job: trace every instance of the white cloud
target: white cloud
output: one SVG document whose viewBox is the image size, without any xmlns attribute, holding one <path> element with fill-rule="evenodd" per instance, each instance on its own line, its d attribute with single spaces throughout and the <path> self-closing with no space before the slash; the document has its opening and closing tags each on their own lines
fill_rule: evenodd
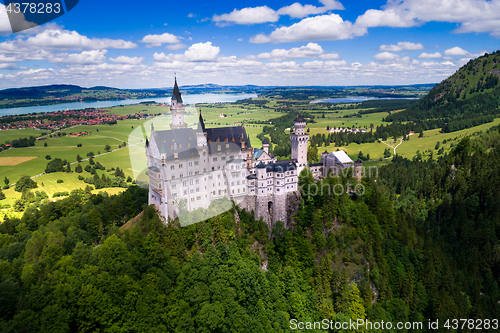
<svg viewBox="0 0 500 333">
<path fill-rule="evenodd" d="M 423 45 L 421 43 L 403 42 L 398 42 L 397 46 L 392 44 L 390 45 L 381 45 L 380 48 L 381 51 L 388 51 L 397 52 L 405 50 L 407 51 L 414 50 L 420 50 L 424 49 Z"/>
<path fill-rule="evenodd" d="M 440 58 L 443 56 L 438 52 L 432 53 L 428 53 L 424 52 L 418 56 L 418 58 L 425 59 L 435 59 Z"/>
<path fill-rule="evenodd" d="M 281 8 L 276 12 L 280 15 L 288 15 L 293 18 L 302 18 L 311 15 L 321 14 L 326 12 L 330 10 L 341 10 L 345 9 L 343 5 L 339 2 L 335 0 L 319 0 L 325 6 L 318 7 L 311 5 L 303 5 L 297 2 L 291 5 Z"/>
<path fill-rule="evenodd" d="M 388 52 L 382 52 L 373 56 L 374 59 L 379 61 L 383 61 L 394 60 L 400 57 L 396 54 Z"/>
<path fill-rule="evenodd" d="M 178 37 L 172 34 L 168 33 L 163 33 L 165 34 L 157 35 L 147 35 L 141 40 L 138 42 L 145 43 L 146 43 L 148 48 L 161 46 L 164 43 L 171 44 L 175 44 L 180 43 L 180 41 Z"/>
<path fill-rule="evenodd" d="M 397 11 L 392 9 L 380 10 L 370 9 L 356 19 L 356 25 L 363 26 L 367 28 L 374 27 L 411 27 L 421 24 L 411 16 L 409 12 Z"/>
<path fill-rule="evenodd" d="M 315 58 L 320 57 L 324 59 L 337 59 L 341 56 L 335 53 L 328 53 L 322 49 L 322 47 L 316 43 L 308 43 L 307 45 L 299 48 L 293 48 L 289 50 L 281 49 L 275 49 L 268 53 L 262 53 L 257 56 L 260 59 L 268 59 L 274 61 L 281 61 L 284 59 L 311 58 Z"/>
<path fill-rule="evenodd" d="M 178 61 L 179 62 L 193 62 L 208 61 L 212 61 L 216 60 L 218 55 L 220 51 L 220 47 L 212 46 L 212 42 L 207 42 L 205 43 L 197 43 L 192 45 L 182 54 L 172 54 L 166 55 L 163 53 L 154 53 L 153 57 L 155 61 L 160 62 L 166 63 Z"/>
<path fill-rule="evenodd" d="M 190 13 L 186 16 L 189 18 L 193 18 L 197 16 L 196 15 L 192 13 Z"/>
<path fill-rule="evenodd" d="M 145 58 L 143 57 L 134 57 L 120 56 L 116 58 L 110 58 L 109 60 L 112 62 L 118 63 L 125 64 L 137 65 L 145 61 Z"/>
<path fill-rule="evenodd" d="M 0 69 L 16 69 L 17 67 L 17 65 L 13 63 L 0 63 Z"/>
<path fill-rule="evenodd" d="M 211 18 L 218 26 L 225 26 L 232 23 L 246 25 L 263 23 L 276 22 L 278 21 L 280 16 L 287 15 L 293 18 L 303 18 L 311 15 L 322 14 L 331 10 L 341 10 L 345 9 L 343 5 L 336 0 L 318 0 L 323 6 L 319 7 L 307 4 L 306 6 L 296 2 L 291 5 L 280 8 L 276 11 L 267 6 L 253 7 L 248 7 L 241 9 L 234 9 L 231 13 L 219 15 L 215 15 Z"/>
<path fill-rule="evenodd" d="M 107 50 L 92 50 L 90 51 L 84 51 L 80 53 L 76 54 L 61 53 L 55 54 L 51 54 L 47 57 L 47 61 L 54 63 L 71 64 L 97 64 L 102 63 L 106 60 L 105 55 L 107 52 Z"/>
<path fill-rule="evenodd" d="M 19 58 L 14 57 L 10 57 L 3 54 L 0 54 L 0 63 L 10 62 L 14 62 L 19 61 Z"/>
<path fill-rule="evenodd" d="M 469 55 L 469 52 L 459 47 L 454 47 L 444 51 L 444 54 L 448 56 L 462 56 Z"/>
<path fill-rule="evenodd" d="M 185 55 L 189 61 L 212 61 L 216 59 L 220 51 L 220 47 L 212 46 L 212 42 L 208 42 L 204 43 L 196 43 L 191 46 L 185 51 Z"/>
<path fill-rule="evenodd" d="M 262 23 L 270 22 L 274 22 L 278 21 L 279 17 L 276 11 L 266 6 L 262 6 L 258 7 L 250 7 L 244 8 L 240 10 L 234 9 L 232 13 L 219 15 L 214 15 L 212 19 L 220 25 L 226 23 L 245 24 L 243 25 Z"/>
<path fill-rule="evenodd" d="M 172 51 L 179 50 L 187 47 L 185 46 L 187 45 L 185 45 L 181 43 L 177 43 L 179 44 L 174 44 L 168 45 L 164 48 Z"/>
<path fill-rule="evenodd" d="M 46 30 L 32 37 L 29 37 L 26 41 L 26 45 L 57 49 L 102 49 L 106 48 L 127 49 L 135 48 L 138 46 L 132 42 L 121 40 L 91 38 L 91 39 L 85 36 L 81 35 L 75 31 L 59 30 Z"/>
<path fill-rule="evenodd" d="M 438 1 L 430 0 L 405 0 L 401 1 L 388 1 L 382 10 L 370 9 L 356 19 L 356 23 L 368 27 L 380 27 L 384 26 L 393 27 L 409 27 L 418 26 L 431 21 L 457 23 L 461 25 L 452 32 L 459 33 L 468 33 L 472 32 L 481 33 L 489 33 L 492 37 L 500 38 L 500 1 L 495 0 L 491 1 L 485 0 L 442 0 Z"/>
<path fill-rule="evenodd" d="M 251 38 L 249 42 L 256 43 L 264 43 L 269 42 L 278 43 L 283 42 L 306 41 L 333 40 L 341 40 L 348 39 L 363 35 L 367 32 L 365 27 L 358 27 L 347 21 L 343 21 L 339 15 L 335 14 L 322 15 L 306 18 L 288 27 L 282 27 L 275 30 L 268 36 L 260 34 Z"/>
</svg>

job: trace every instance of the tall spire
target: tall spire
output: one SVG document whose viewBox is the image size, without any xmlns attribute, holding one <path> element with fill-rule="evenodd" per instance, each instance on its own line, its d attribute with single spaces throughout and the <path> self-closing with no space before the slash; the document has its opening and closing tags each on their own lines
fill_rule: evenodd
<svg viewBox="0 0 500 333">
<path fill-rule="evenodd" d="M 175 76 L 175 81 L 173 90 L 172 95 L 172 100 L 176 100 L 178 104 L 179 103 L 183 103 L 181 96 L 176 79 L 176 77 Z"/>
<path fill-rule="evenodd" d="M 199 115 L 199 119 L 197 131 L 200 132 L 205 132 L 205 126 L 203 118 L 201 113 L 201 109 L 200 111 Z"/>
</svg>

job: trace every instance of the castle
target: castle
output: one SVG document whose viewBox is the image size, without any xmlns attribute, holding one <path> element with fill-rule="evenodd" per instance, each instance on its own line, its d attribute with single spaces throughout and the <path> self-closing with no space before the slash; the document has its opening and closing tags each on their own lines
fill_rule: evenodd
<svg viewBox="0 0 500 333">
<path fill-rule="evenodd" d="M 147 158 L 149 179 L 149 204 L 153 204 L 165 219 L 178 217 L 181 211 L 195 211 L 200 208 L 207 209 L 215 200 L 227 198 L 249 211 L 254 211 L 256 219 L 262 218 L 270 227 L 277 221 L 287 222 L 289 217 L 297 210 L 300 199 L 298 184 L 298 175 L 307 166 L 315 178 L 325 177 L 331 169 L 336 174 L 339 170 L 356 165 L 360 171 L 359 162 L 354 163 L 344 151 L 322 154 L 321 163 L 307 165 L 307 145 L 310 136 L 305 132 L 306 121 L 300 114 L 294 121 L 294 132 L 290 134 L 291 146 L 291 159 L 278 161 L 276 156 L 269 154 L 269 142 L 264 139 L 261 149 L 252 148 L 244 126 L 206 128 L 200 112 L 197 129 L 188 128 L 184 120 L 185 107 L 175 78 L 170 109 L 172 118 L 171 129 L 157 131 L 151 124 L 151 134 L 145 148 Z M 212 216 L 203 215 L 204 220 Z"/>
</svg>

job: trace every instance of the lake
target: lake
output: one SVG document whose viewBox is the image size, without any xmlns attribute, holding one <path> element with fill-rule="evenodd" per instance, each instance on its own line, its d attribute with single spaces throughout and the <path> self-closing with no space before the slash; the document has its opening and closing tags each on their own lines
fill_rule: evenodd
<svg viewBox="0 0 500 333">
<path fill-rule="evenodd" d="M 155 101 L 159 103 L 171 103 L 171 97 L 152 97 L 154 98 L 140 99 L 112 100 L 89 102 L 79 102 L 63 103 L 54 105 L 36 106 L 14 108 L 0 109 L 0 116 L 15 115 L 59 111 L 68 109 L 73 110 L 90 108 L 94 108 L 98 109 L 103 108 L 107 108 L 120 105 L 127 105 L 136 104 L 147 101 Z M 182 98 L 185 104 L 207 103 L 228 102 L 234 102 L 241 99 L 256 98 L 257 94 L 212 94 L 201 94 L 183 95 Z"/>
<path fill-rule="evenodd" d="M 403 99 L 419 99 L 417 98 L 392 98 L 388 97 L 384 98 L 370 97 L 365 97 L 361 96 L 355 97 L 351 97 L 347 96 L 349 97 L 335 98 L 330 98 L 315 100 L 314 100 L 309 103 L 345 103 L 362 102 L 370 100 L 384 100 Z"/>
</svg>

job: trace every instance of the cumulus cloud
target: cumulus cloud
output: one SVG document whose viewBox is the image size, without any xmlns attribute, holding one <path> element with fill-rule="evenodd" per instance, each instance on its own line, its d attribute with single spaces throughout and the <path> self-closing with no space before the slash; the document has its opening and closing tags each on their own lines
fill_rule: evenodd
<svg viewBox="0 0 500 333">
<path fill-rule="evenodd" d="M 57 30 L 49 29 L 41 32 L 32 37 L 16 39 L 12 41 L 6 41 L 0 44 L 0 51 L 16 53 L 23 53 L 30 52 L 41 49 L 54 50 L 92 50 L 109 48 L 124 49 L 128 49 L 138 47 L 134 43 L 122 40 L 91 38 L 81 35 L 77 31 Z"/>
<path fill-rule="evenodd" d="M 0 63 L 10 62 L 14 62 L 19 61 L 19 58 L 14 57 L 10 56 L 7 56 L 3 54 L 0 54 Z"/>
<path fill-rule="evenodd" d="M 166 55 L 163 53 L 155 53 L 153 57 L 155 61 L 167 63 L 176 61 L 181 62 L 193 62 L 208 61 L 212 61 L 216 60 L 220 51 L 220 47 L 213 46 L 211 42 L 207 42 L 205 43 L 197 43 L 192 45 L 182 54 L 172 54 Z"/>
<path fill-rule="evenodd" d="M 244 8 L 240 10 L 234 9 L 231 13 L 219 15 L 214 15 L 212 19 L 214 21 L 219 25 L 223 25 L 229 23 L 241 24 L 245 25 L 278 21 L 279 17 L 278 13 L 272 9 L 266 6 L 262 6 L 258 7 L 250 7 Z"/>
<path fill-rule="evenodd" d="M 17 69 L 17 65 L 13 63 L 0 63 L 0 69 Z"/>
<path fill-rule="evenodd" d="M 178 37 L 172 34 L 168 33 L 163 33 L 165 34 L 157 35 L 152 35 L 152 34 L 144 36 L 143 39 L 139 41 L 139 42 L 148 44 L 145 46 L 149 48 L 153 47 L 157 47 L 160 46 L 165 43 L 168 44 L 176 44 L 180 43 L 180 41 Z"/>
<path fill-rule="evenodd" d="M 414 50 L 420 50 L 424 49 L 423 45 L 421 43 L 403 42 L 398 42 L 397 45 L 392 45 L 394 44 L 388 45 L 381 45 L 380 48 L 381 51 L 388 51 L 397 52 L 405 50 L 407 51 Z"/>
<path fill-rule="evenodd" d="M 444 51 L 444 54 L 448 56 L 464 56 L 469 55 L 469 52 L 459 47 L 454 47 Z"/>
<path fill-rule="evenodd" d="M 185 55 L 189 61 L 212 61 L 216 59 L 220 51 L 220 47 L 212 46 L 212 42 L 208 42 L 204 43 L 196 43 L 191 46 L 185 51 Z"/>
<path fill-rule="evenodd" d="M 319 44 L 315 43 L 308 43 L 308 45 L 297 48 L 293 48 L 289 50 L 283 49 L 275 49 L 268 53 L 262 53 L 257 56 L 257 58 L 262 59 L 268 59 L 274 61 L 281 61 L 284 59 L 311 58 L 316 58 L 320 57 L 324 59 L 337 59 L 341 57 L 335 53 L 329 53 L 323 50 Z"/>
<path fill-rule="evenodd" d="M 65 53 L 51 54 L 47 58 L 46 60 L 53 63 L 70 64 L 97 64 L 102 63 L 106 60 L 105 55 L 107 52 L 107 50 L 93 50 L 89 51 L 84 51 L 80 53 L 72 54 Z"/>
<path fill-rule="evenodd" d="M 431 53 L 422 52 L 418 57 L 418 58 L 425 59 L 434 59 L 441 58 L 442 56 L 439 52 Z"/>
<path fill-rule="evenodd" d="M 303 5 L 297 2 L 289 6 L 283 7 L 276 12 L 280 15 L 288 15 L 293 18 L 302 18 L 311 15 L 321 14 L 326 12 L 330 10 L 341 10 L 345 9 L 343 5 L 339 2 L 335 0 L 319 0 L 323 5 L 322 7 L 318 7 L 311 5 Z"/>
<path fill-rule="evenodd" d="M 143 57 L 134 57 L 120 56 L 116 58 L 110 58 L 109 60 L 112 62 L 116 63 L 127 64 L 136 65 L 141 63 L 145 61 L 145 58 Z"/>
<path fill-rule="evenodd" d="M 271 42 L 276 43 L 285 42 L 308 41 L 331 40 L 341 40 L 348 39 L 363 35 L 367 32 L 365 28 L 356 26 L 348 21 L 344 21 L 338 14 L 331 14 L 327 15 L 322 15 L 306 18 L 288 27 L 282 27 L 275 30 L 268 36 L 260 34 L 251 38 L 249 42 L 256 43 L 262 43 Z"/>
<path fill-rule="evenodd" d="M 398 58 L 400 57 L 396 54 L 389 52 L 382 52 L 373 56 L 374 59 L 380 61 L 384 61 L 393 60 Z"/>
<path fill-rule="evenodd" d="M 324 6 L 303 5 L 297 2 L 296 2 L 291 5 L 283 7 L 277 10 L 272 9 L 267 6 L 252 7 L 248 7 L 241 9 L 235 9 L 230 13 L 219 15 L 215 15 L 211 18 L 218 26 L 225 26 L 232 23 L 245 25 L 274 22 L 278 21 L 280 16 L 287 15 L 293 18 L 303 18 L 312 15 L 322 14 L 331 10 L 341 10 L 345 9 L 343 5 L 336 0 L 318 0 Z"/>
<path fill-rule="evenodd" d="M 389 1 L 381 10 L 371 9 L 367 11 L 356 20 L 356 24 L 362 25 L 366 27 L 409 27 L 418 26 L 430 21 L 443 22 L 458 23 L 459 27 L 452 32 L 458 33 L 468 33 L 472 32 L 481 33 L 488 33 L 494 37 L 500 38 L 500 1 L 476 0 L 443 0 L 439 1 L 429 0 L 405 0 L 401 1 Z"/>
</svg>

